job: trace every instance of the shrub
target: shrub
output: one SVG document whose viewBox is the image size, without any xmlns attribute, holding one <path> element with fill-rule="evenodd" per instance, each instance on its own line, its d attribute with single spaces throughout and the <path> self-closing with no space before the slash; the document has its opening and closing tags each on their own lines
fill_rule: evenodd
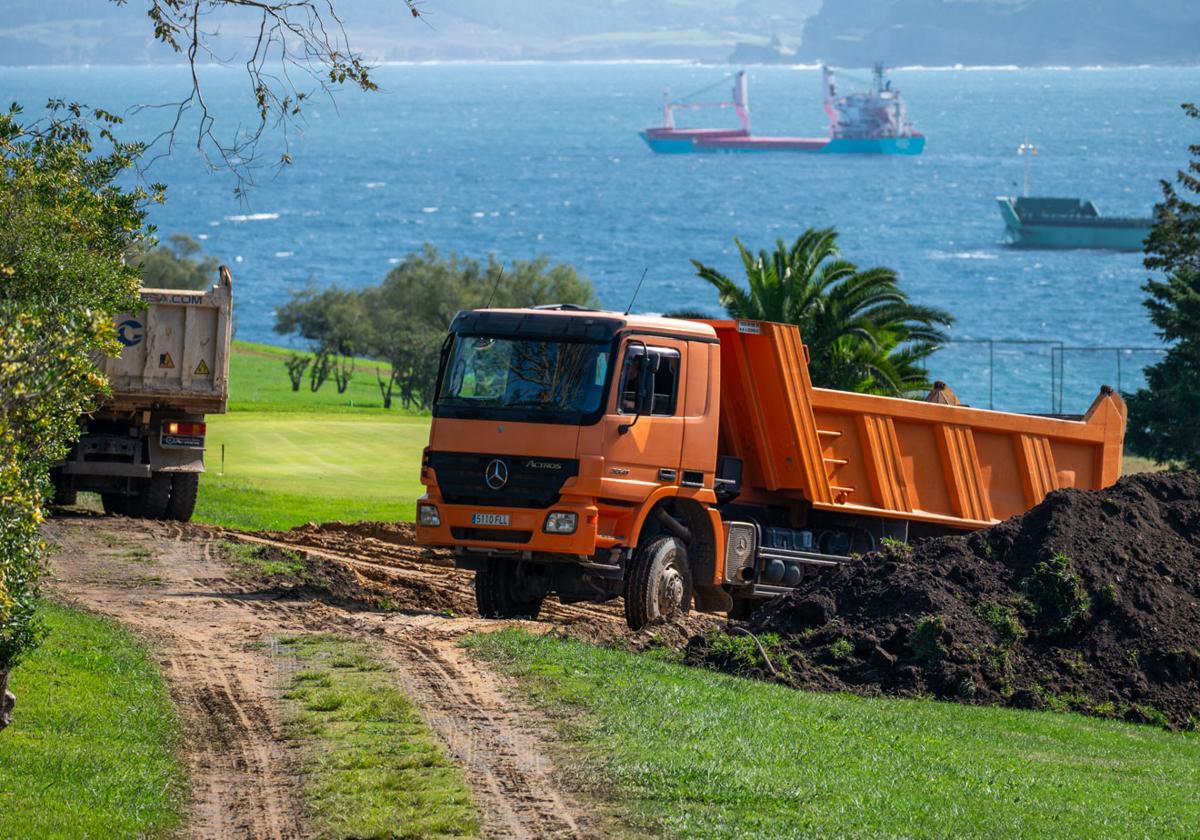
<svg viewBox="0 0 1200 840">
<path fill-rule="evenodd" d="M 838 638 L 830 647 L 829 652 L 830 656 L 835 660 L 840 661 L 847 659 L 853 651 L 853 647 L 847 638 Z"/>
<path fill-rule="evenodd" d="M 1065 639 L 1075 634 L 1090 617 L 1090 600 L 1083 588 L 1079 577 L 1071 570 L 1068 558 L 1060 552 L 1055 554 L 1051 559 L 1037 564 L 1032 574 L 1020 581 L 1019 588 L 1035 607 L 1037 620 L 1043 629 L 1044 635 L 1050 639 Z"/>
<path fill-rule="evenodd" d="M 909 646 L 915 659 L 926 665 L 933 665 L 945 658 L 948 652 L 941 640 L 945 627 L 944 617 L 940 615 L 926 615 L 919 618 L 909 638 Z"/>
<path fill-rule="evenodd" d="M 975 610 L 976 615 L 995 630 L 1007 647 L 1023 639 L 1027 633 L 1019 618 L 1017 610 L 1014 606 L 1001 604 L 994 601 L 986 600 L 978 604 Z"/>
<path fill-rule="evenodd" d="M 34 613 L 45 547 L 39 533 L 52 463 L 64 457 L 78 430 L 78 418 L 107 384 L 94 365 L 94 355 L 119 351 L 111 320 L 114 313 L 137 306 L 138 271 L 125 263 L 124 254 L 144 239 L 145 201 L 161 197 L 161 188 L 124 190 L 114 184 L 142 150 L 139 146 L 118 143 L 110 132 L 119 119 L 100 111 L 87 112 L 80 106 L 52 101 L 46 119 L 22 124 L 18 105 L 0 114 L 0 308 L 0 592 L 0 674 L 8 670 L 37 643 L 40 632 Z M 112 145 L 107 153 L 96 153 L 91 136 L 98 122 L 100 138 Z"/>
</svg>

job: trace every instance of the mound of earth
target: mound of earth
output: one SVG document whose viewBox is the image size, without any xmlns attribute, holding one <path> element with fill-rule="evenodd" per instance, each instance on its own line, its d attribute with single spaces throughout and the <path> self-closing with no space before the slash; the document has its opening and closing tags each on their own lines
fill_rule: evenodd
<svg viewBox="0 0 1200 840">
<path fill-rule="evenodd" d="M 1133 475 L 1102 491 L 1057 490 L 1029 512 L 977 533 L 921 541 L 912 545 L 894 544 L 815 578 L 761 608 L 745 625 L 775 662 L 777 677 L 769 672 L 753 640 L 745 634 L 694 636 L 685 657 L 694 664 L 781 680 L 800 688 L 909 696 L 932 696 L 961 702 L 1062 709 L 1184 728 L 1200 725 L 1200 476 L 1195 471 Z"/>
</svg>

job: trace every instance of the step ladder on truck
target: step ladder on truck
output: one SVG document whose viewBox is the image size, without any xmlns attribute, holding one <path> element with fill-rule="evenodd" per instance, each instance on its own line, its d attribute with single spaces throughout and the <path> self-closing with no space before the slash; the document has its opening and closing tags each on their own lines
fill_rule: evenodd
<svg viewBox="0 0 1200 840">
<path fill-rule="evenodd" d="M 1106 386 L 1079 420 L 1017 414 L 963 407 L 941 383 L 925 402 L 813 388 L 805 348 L 796 326 L 756 321 L 690 320 L 610 313 L 557 306 L 517 310 L 477 310 L 458 313 L 444 347 L 430 435 L 420 474 L 427 491 L 418 502 L 418 540 L 427 545 L 451 548 L 458 566 L 474 570 L 477 605 L 485 617 L 534 617 L 549 594 L 569 603 L 623 597 L 628 624 L 635 629 L 688 609 L 744 615 L 758 603 L 788 591 L 808 575 L 895 540 L 981 529 L 1034 506 L 1055 488 L 1105 488 L 1119 477 L 1125 421 L 1124 402 Z"/>
</svg>

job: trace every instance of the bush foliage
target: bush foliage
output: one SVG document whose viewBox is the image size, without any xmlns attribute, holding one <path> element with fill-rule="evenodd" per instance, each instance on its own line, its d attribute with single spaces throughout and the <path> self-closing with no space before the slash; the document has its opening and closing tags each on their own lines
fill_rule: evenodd
<svg viewBox="0 0 1200 840">
<path fill-rule="evenodd" d="M 141 151 L 140 146 L 120 143 L 111 132 L 120 120 L 106 113 L 52 101 L 45 119 L 24 123 L 18 105 L 0 115 L 0 673 L 10 668 L 36 643 L 39 632 L 34 612 L 37 584 L 45 549 L 39 534 L 52 464 L 63 457 L 77 433 L 77 419 L 106 385 L 94 362 L 96 354 L 118 352 L 111 315 L 137 305 L 138 271 L 123 260 L 128 249 L 143 242 L 146 201 L 161 198 L 161 187 L 126 189 L 115 184 Z"/>
</svg>

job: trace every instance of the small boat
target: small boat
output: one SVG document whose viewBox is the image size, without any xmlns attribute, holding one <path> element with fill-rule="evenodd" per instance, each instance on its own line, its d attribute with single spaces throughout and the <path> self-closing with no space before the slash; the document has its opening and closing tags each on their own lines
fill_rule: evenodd
<svg viewBox="0 0 1200 840">
<path fill-rule="evenodd" d="M 999 196 L 997 199 L 1011 245 L 1019 247 L 1041 249 L 1098 249 L 1128 251 L 1141 251 L 1154 223 L 1154 218 L 1134 217 L 1103 217 L 1094 202 L 1073 198 L 1049 197 L 1017 197 Z"/>
<path fill-rule="evenodd" d="M 1038 155 L 1039 148 L 1026 140 L 1017 148 L 1017 154 L 1024 158 L 1024 184 L 1022 197 L 998 196 L 997 200 L 1010 244 L 1016 247 L 1036 249 L 1096 249 L 1126 251 L 1142 251 L 1155 219 L 1146 217 L 1104 217 L 1094 202 L 1073 198 L 1029 196 L 1029 173 L 1031 160 Z"/>
<path fill-rule="evenodd" d="M 663 94 L 663 126 L 646 129 L 639 134 L 655 153 L 738 152 L 784 151 L 789 152 L 889 154 L 919 155 L 924 148 L 925 136 L 914 130 L 899 92 L 886 80 L 883 64 L 874 67 L 874 83 L 869 91 L 841 96 L 837 95 L 833 70 L 826 66 L 822 68 L 823 105 L 830 124 L 829 137 L 756 136 L 752 133 L 746 73 L 740 70 L 736 75 L 730 100 L 713 102 L 671 101 L 669 92 Z M 718 109 L 733 107 L 740 123 L 738 128 L 676 128 L 674 116 L 677 110 Z"/>
</svg>

